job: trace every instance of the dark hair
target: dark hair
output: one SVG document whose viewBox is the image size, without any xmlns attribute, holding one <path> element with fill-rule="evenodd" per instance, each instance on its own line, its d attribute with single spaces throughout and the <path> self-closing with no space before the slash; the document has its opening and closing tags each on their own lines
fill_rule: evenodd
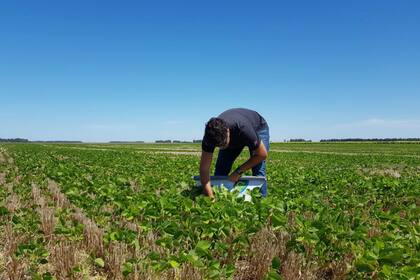
<svg viewBox="0 0 420 280">
<path fill-rule="evenodd" d="M 217 118 L 212 118 L 206 123 L 205 132 L 205 138 L 211 143 L 218 147 L 224 146 L 226 143 L 227 139 L 227 135 L 228 125 L 223 119 Z"/>
</svg>

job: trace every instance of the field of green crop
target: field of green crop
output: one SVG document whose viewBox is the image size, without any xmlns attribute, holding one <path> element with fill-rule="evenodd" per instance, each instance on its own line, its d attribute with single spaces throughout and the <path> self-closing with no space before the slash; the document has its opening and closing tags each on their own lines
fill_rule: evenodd
<svg viewBox="0 0 420 280">
<path fill-rule="evenodd" d="M 356 143 L 272 143 L 267 166 L 268 198 L 262 198 L 255 192 L 251 203 L 222 190 L 217 190 L 215 202 L 203 196 L 190 177 L 198 174 L 200 144 L 1 144 L 0 149 L 0 279 L 420 279 L 420 144 Z M 244 151 L 237 164 L 246 159 L 248 152 Z"/>
</svg>

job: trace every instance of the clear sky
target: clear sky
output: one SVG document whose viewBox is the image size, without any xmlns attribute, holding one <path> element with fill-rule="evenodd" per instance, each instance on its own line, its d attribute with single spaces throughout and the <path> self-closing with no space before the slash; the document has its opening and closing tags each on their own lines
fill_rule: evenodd
<svg viewBox="0 0 420 280">
<path fill-rule="evenodd" d="M 245 107 L 258 110 L 269 122 L 272 141 L 291 138 L 372 137 L 420 137 L 420 0 L 306 1 L 38 1 L 0 1 L 0 138 L 19 137 L 35 140 L 76 140 L 91 141 L 177 139 L 182 140 L 201 139 L 207 119 L 231 107 Z"/>
</svg>

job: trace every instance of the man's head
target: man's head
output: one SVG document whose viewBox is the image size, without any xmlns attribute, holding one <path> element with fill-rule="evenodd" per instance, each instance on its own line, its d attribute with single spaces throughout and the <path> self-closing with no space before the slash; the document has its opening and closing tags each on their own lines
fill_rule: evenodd
<svg viewBox="0 0 420 280">
<path fill-rule="evenodd" d="M 206 124 L 205 132 L 205 136 L 211 143 L 217 147 L 221 148 L 225 148 L 228 146 L 230 138 L 228 125 L 223 119 L 217 118 L 211 118 Z"/>
</svg>

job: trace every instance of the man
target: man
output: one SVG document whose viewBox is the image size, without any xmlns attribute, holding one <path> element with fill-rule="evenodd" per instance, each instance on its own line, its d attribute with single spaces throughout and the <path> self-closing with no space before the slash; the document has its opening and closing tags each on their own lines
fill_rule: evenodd
<svg viewBox="0 0 420 280">
<path fill-rule="evenodd" d="M 210 182 L 210 168 L 215 147 L 219 147 L 219 153 L 216 164 L 215 175 L 229 175 L 229 180 L 233 182 L 237 182 L 242 174 L 247 170 L 252 168 L 252 172 L 253 176 L 266 176 L 266 159 L 268 155 L 269 145 L 269 128 L 267 123 L 263 117 L 258 113 L 248 109 L 236 108 L 230 109 L 222 113 L 217 118 L 212 118 L 206 123 L 205 132 L 202 142 L 202 151 L 200 165 L 200 174 L 201 184 L 204 188 L 204 193 L 208 196 L 212 198 L 214 197 Z M 234 161 L 238 157 L 245 146 L 249 148 L 250 154 L 250 158 L 244 163 L 231 173 L 230 172 Z M 260 191 L 263 196 L 267 196 L 267 185 L 265 182 Z"/>
</svg>

